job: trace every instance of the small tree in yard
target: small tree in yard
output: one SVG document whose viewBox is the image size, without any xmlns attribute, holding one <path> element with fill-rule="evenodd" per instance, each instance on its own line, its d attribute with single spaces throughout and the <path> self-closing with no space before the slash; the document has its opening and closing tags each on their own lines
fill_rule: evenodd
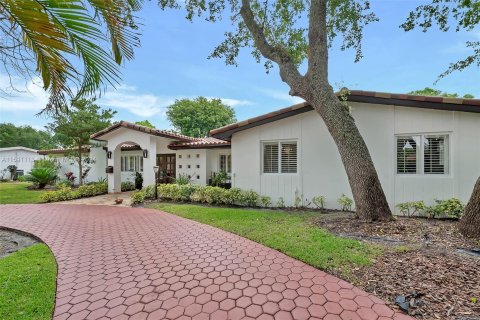
<svg viewBox="0 0 480 320">
<path fill-rule="evenodd" d="M 155 128 L 155 126 L 147 120 L 143 120 L 141 121 L 136 121 L 135 124 L 151 128 Z"/>
<path fill-rule="evenodd" d="M 232 123 L 236 121 L 234 109 L 224 103 L 219 99 L 208 99 L 203 97 L 199 97 L 195 99 L 186 99 L 176 100 L 174 104 L 169 106 L 167 110 L 167 116 L 174 127 L 177 130 L 182 134 L 194 137 L 205 137 L 210 130 Z"/>
<path fill-rule="evenodd" d="M 73 150 L 66 154 L 78 164 L 79 172 L 79 184 L 83 184 L 85 159 L 87 159 L 84 154 L 89 151 L 84 150 L 90 145 L 90 135 L 111 125 L 111 120 L 116 113 L 110 109 L 102 110 L 98 105 L 94 104 L 94 100 L 88 100 L 83 99 L 72 102 L 68 112 L 64 113 L 57 113 L 52 115 L 53 121 L 48 127 L 55 135 L 58 140 L 64 148 Z"/>
</svg>

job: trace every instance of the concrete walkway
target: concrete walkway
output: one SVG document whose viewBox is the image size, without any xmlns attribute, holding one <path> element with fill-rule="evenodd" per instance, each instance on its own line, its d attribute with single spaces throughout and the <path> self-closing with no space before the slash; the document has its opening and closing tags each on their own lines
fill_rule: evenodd
<svg viewBox="0 0 480 320">
<path fill-rule="evenodd" d="M 131 207 L 131 191 L 126 191 L 128 192 L 124 192 L 113 194 L 112 193 L 89 197 L 82 198 L 66 201 L 58 202 L 58 204 L 73 204 L 96 205 L 105 205 L 125 207 Z M 116 204 L 114 200 L 121 197 L 124 201 L 120 204 Z"/>
<path fill-rule="evenodd" d="M 107 206 L 67 205 L 0 205 L 0 225 L 28 232 L 40 237 L 52 250 L 58 264 L 58 280 L 54 319 L 291 319 L 399 319 L 412 319 L 388 308 L 383 301 L 345 282 L 267 247 L 218 229 L 155 210 Z"/>
</svg>

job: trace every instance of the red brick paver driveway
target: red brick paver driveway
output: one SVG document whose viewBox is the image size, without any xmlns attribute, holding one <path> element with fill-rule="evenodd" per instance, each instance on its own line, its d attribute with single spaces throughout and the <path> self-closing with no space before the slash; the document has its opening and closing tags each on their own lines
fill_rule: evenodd
<svg viewBox="0 0 480 320">
<path fill-rule="evenodd" d="M 264 246 L 224 231 L 162 212 L 147 209 L 78 205 L 0 205 L 0 225 L 32 233 L 42 239 L 52 250 L 58 262 L 58 277 L 56 303 L 54 319 L 273 319 L 411 319 L 389 309 L 383 301 L 356 288 L 350 284 Z"/>
</svg>

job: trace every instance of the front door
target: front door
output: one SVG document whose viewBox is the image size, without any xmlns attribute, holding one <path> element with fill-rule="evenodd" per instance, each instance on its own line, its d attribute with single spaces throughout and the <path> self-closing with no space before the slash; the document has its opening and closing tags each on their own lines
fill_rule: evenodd
<svg viewBox="0 0 480 320">
<path fill-rule="evenodd" d="M 161 183 L 172 183 L 175 181 L 176 173 L 176 154 L 157 154 L 156 162 L 159 167 L 158 182 Z"/>
</svg>

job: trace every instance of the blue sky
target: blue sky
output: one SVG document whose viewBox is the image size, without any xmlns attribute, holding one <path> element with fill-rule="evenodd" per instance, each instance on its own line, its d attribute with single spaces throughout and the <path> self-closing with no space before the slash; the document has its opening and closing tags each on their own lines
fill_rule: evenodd
<svg viewBox="0 0 480 320">
<path fill-rule="evenodd" d="M 199 96 L 218 97 L 235 108 L 238 121 L 296 103 L 300 99 L 288 96 L 288 87 L 281 81 L 276 68 L 266 75 L 263 65 L 255 63 L 248 49 L 240 54 L 238 67 L 226 66 L 221 59 L 206 59 L 215 46 L 222 41 L 224 32 L 231 28 L 229 19 L 213 24 L 198 19 L 192 23 L 185 20 L 182 11 L 162 12 L 153 1 L 148 3 L 140 14 L 142 21 L 142 46 L 137 49 L 135 60 L 125 64 L 122 69 L 122 84 L 116 89 L 109 90 L 99 101 L 100 105 L 117 110 L 116 120 L 134 121 L 147 119 L 159 128 L 170 128 L 164 109 L 178 98 L 191 98 Z M 480 31 L 458 33 L 454 32 L 443 33 L 433 29 L 425 34 L 419 30 L 406 33 L 399 27 L 411 9 L 418 5 L 420 1 L 396 1 L 374 0 L 371 5 L 381 21 L 367 27 L 363 41 L 364 57 L 359 63 L 354 63 L 354 51 L 341 52 L 337 46 L 330 50 L 330 82 L 335 86 L 346 86 L 351 89 L 355 89 L 401 93 L 430 86 L 441 90 L 463 94 L 470 93 L 480 98 L 480 70 L 474 66 L 462 72 L 456 72 L 434 85 L 435 78 L 451 64 L 469 53 L 464 44 L 467 40 L 480 40 Z M 48 118 L 34 116 L 45 104 L 46 96 L 38 86 L 28 83 L 29 93 L 0 100 L 0 122 L 12 122 L 18 125 L 29 124 L 39 128 L 48 123 Z M 4 75 L 0 74 L 0 85 L 6 80 Z"/>
</svg>

